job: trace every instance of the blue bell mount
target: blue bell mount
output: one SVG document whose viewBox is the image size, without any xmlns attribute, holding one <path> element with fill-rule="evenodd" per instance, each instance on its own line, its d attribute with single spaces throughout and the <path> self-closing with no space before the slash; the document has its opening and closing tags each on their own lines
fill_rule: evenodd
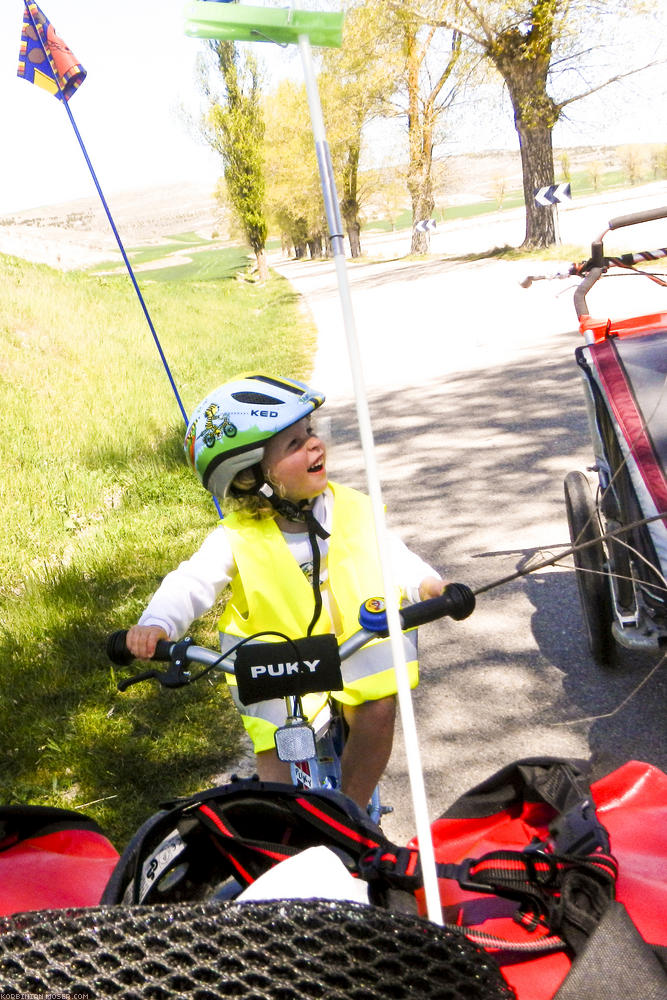
<svg viewBox="0 0 667 1000">
<path fill-rule="evenodd" d="M 298 43 L 300 36 L 307 36 L 312 46 L 340 48 L 342 44 L 343 13 L 296 10 L 289 8 L 268 8 L 240 3 L 221 3 L 214 0 L 192 0 L 185 8 L 186 23 L 185 34 L 196 38 L 229 41 L 262 42 L 273 42 L 282 45 Z"/>
</svg>

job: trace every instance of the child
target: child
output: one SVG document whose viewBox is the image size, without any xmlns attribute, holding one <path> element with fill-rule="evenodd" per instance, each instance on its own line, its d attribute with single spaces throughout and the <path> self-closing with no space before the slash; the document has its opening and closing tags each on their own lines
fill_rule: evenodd
<svg viewBox="0 0 667 1000">
<path fill-rule="evenodd" d="M 210 610 L 225 587 L 231 584 L 231 594 L 219 622 L 223 652 L 243 636 L 274 629 L 293 637 L 334 632 L 340 642 L 358 629 L 358 607 L 364 599 L 384 593 L 370 502 L 364 494 L 328 481 L 325 446 L 312 430 L 310 416 L 324 401 L 324 396 L 300 382 L 260 373 L 244 374 L 213 391 L 194 411 L 185 439 L 185 453 L 206 489 L 224 502 L 225 516 L 195 554 L 166 576 L 138 622 L 128 633 L 127 646 L 137 658 L 150 659 L 160 638 L 175 640 L 185 633 L 193 620 Z M 364 808 L 388 761 L 393 742 L 396 684 L 387 639 L 377 640 L 343 662 L 344 690 L 334 695 L 342 705 L 349 732 L 342 758 L 342 790 Z M 243 707 L 230 687 L 254 747 L 261 780 L 290 782 L 289 766 L 278 759 L 273 740 L 274 729 L 285 722 L 285 707 L 281 698 Z M 439 575 L 395 537 L 390 535 L 392 563 L 403 596 L 412 602 L 440 595 L 445 584 Z M 415 632 L 406 635 L 411 686 L 418 684 Z"/>
</svg>

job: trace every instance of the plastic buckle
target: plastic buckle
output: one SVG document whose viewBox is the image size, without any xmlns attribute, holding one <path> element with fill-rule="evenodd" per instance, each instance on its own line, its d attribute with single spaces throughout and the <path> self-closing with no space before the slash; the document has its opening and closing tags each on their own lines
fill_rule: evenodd
<svg viewBox="0 0 667 1000">
<path fill-rule="evenodd" d="M 377 847 L 359 858 L 357 865 L 359 874 L 364 880 L 370 882 L 380 878 L 382 865 L 382 857 L 385 852 L 383 848 Z"/>
<path fill-rule="evenodd" d="M 496 894 L 496 887 L 487 883 L 474 881 L 474 877 L 470 877 L 470 869 L 472 865 L 477 863 L 479 859 L 467 858 L 460 863 L 455 877 L 460 887 L 466 891 L 479 893 Z"/>
<path fill-rule="evenodd" d="M 556 818 L 550 826 L 554 849 L 559 853 L 565 854 L 586 855 L 592 854 L 599 850 L 609 854 L 610 848 L 609 836 L 606 829 L 599 821 L 595 813 L 594 803 L 588 798 L 576 805 L 563 815 Z"/>
<path fill-rule="evenodd" d="M 526 866 L 528 870 L 527 879 L 530 883 L 538 886 L 544 888 L 552 887 L 556 885 L 559 873 L 558 861 L 555 855 L 543 849 L 538 846 L 529 851 L 525 852 Z M 546 871 L 538 869 L 538 865 L 543 867 L 546 866 Z"/>
</svg>

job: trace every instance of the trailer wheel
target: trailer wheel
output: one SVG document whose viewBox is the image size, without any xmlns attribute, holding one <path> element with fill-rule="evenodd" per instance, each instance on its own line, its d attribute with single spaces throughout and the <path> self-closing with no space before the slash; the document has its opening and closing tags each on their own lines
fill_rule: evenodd
<svg viewBox="0 0 667 1000">
<path fill-rule="evenodd" d="M 573 546 L 585 542 L 593 543 L 573 553 L 575 573 L 589 649 L 596 663 L 601 666 L 610 666 L 614 650 L 614 642 L 611 630 L 613 616 L 606 569 L 606 560 L 597 513 L 588 479 L 582 472 L 574 471 L 567 474 L 564 483 L 565 503 L 570 537 Z"/>
</svg>

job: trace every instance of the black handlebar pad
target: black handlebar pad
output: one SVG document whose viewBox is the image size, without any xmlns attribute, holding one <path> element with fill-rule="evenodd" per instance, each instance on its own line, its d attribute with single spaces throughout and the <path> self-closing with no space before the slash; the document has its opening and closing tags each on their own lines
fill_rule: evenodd
<svg viewBox="0 0 667 1000">
<path fill-rule="evenodd" d="M 134 657 L 127 648 L 126 644 L 127 630 L 120 630 L 111 634 L 107 639 L 106 650 L 108 658 L 115 664 L 121 666 L 126 666 L 133 662 Z"/>
<path fill-rule="evenodd" d="M 126 642 L 127 630 L 120 630 L 111 634 L 107 641 L 106 650 L 108 658 L 115 664 L 121 666 L 126 666 L 130 664 L 134 661 L 135 657 L 127 648 Z M 169 662 L 171 658 L 171 651 L 174 644 L 167 640 L 158 640 L 152 660 L 163 662 Z"/>
<path fill-rule="evenodd" d="M 476 601 L 474 593 L 468 586 L 458 583 L 453 583 L 448 585 L 442 595 L 401 609 L 400 615 L 404 629 L 417 627 L 444 617 L 450 617 L 458 621 L 467 618 L 475 608 Z"/>
</svg>

